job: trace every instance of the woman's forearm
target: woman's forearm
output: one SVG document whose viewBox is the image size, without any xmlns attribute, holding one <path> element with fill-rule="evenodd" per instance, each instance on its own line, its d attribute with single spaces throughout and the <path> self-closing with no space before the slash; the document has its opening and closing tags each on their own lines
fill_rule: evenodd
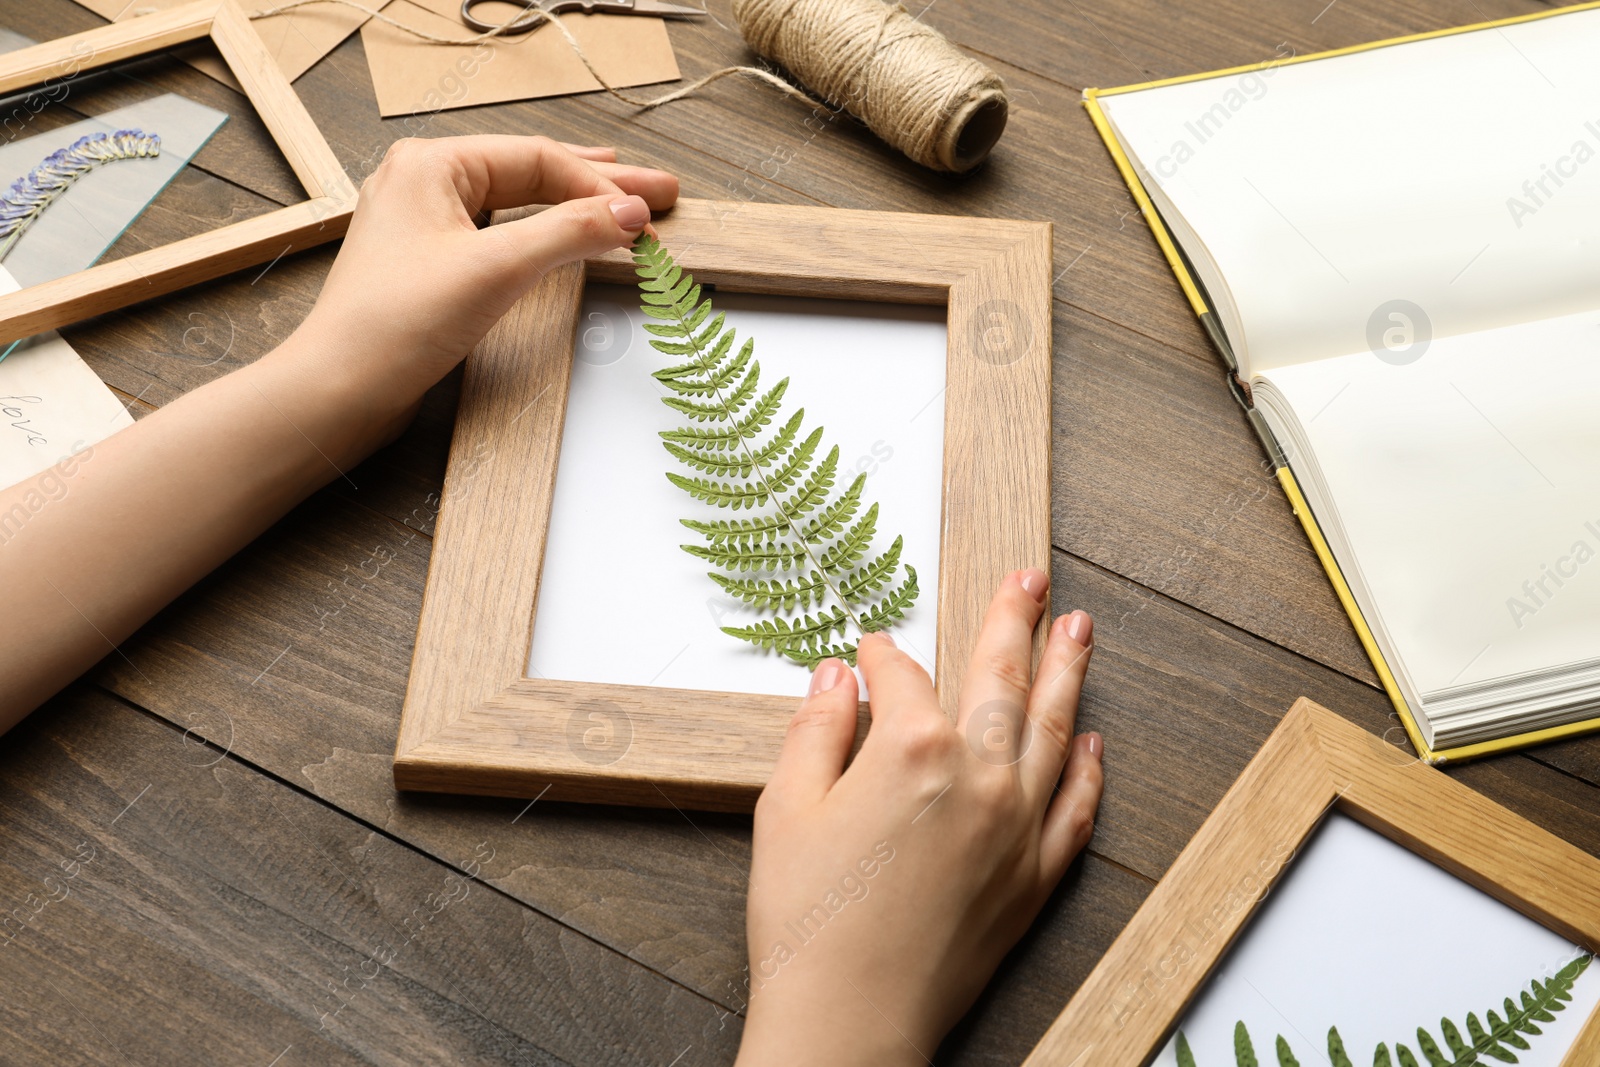
<svg viewBox="0 0 1600 1067">
<path fill-rule="evenodd" d="M 297 335 L 262 360 L 195 390 L 125 430 L 0 495 L 0 733 L 119 645 L 146 620 L 320 486 L 341 476 L 393 432 L 399 412 L 380 410 L 362 395 L 359 382 L 341 380 L 337 354 L 318 352 L 314 338 Z"/>
<path fill-rule="evenodd" d="M 481 137 L 397 143 L 362 187 L 359 206 L 312 313 L 294 336 L 262 360 L 185 396 L 113 437 L 17 487 L 0 490 L 0 733 L 112 650 L 148 618 L 320 486 L 340 476 L 399 430 L 424 393 L 462 359 L 523 292 L 559 265 L 629 245 L 656 211 L 676 201 L 677 181 L 663 172 L 618 165 L 610 149 L 563 146 L 542 137 Z M 555 205 L 526 218 L 482 232 L 474 221 L 493 209 L 530 204 Z"/>
</svg>

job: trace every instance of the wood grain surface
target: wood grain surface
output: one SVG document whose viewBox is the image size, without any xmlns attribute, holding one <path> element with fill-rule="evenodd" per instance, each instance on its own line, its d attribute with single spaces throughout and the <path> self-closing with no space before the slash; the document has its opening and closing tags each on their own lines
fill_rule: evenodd
<svg viewBox="0 0 1600 1067">
<path fill-rule="evenodd" d="M 391 765 L 460 385 L 454 374 L 431 393 L 402 439 L 297 509 L 0 745 L 0 905 L 21 908 L 83 840 L 100 847 L 107 875 L 40 912 L 0 964 L 0 1059 L 22 1063 L 420 1063 L 729 1064 L 738 1036 L 749 825 L 744 817 L 395 793 Z M 601 94 L 379 120 L 358 36 L 297 80 L 295 89 L 355 185 L 401 136 L 537 132 L 575 143 L 616 145 L 623 160 L 673 169 L 688 197 L 1053 222 L 1052 563 L 1054 608 L 1095 614 L 1097 654 L 1086 685 L 1082 724 L 1106 735 L 1107 793 L 1090 849 L 968 1017 L 934 1057 L 939 1064 L 1020 1064 L 1297 697 L 1305 695 L 1375 733 L 1402 736 L 1332 593 L 1223 383 L 1221 369 L 1078 103 L 1080 89 L 1198 71 L 1453 25 L 1543 9 L 1535 0 L 1142 1 L 940 0 L 919 15 L 1003 75 L 1013 102 L 1007 133 L 980 171 L 961 180 L 917 169 L 850 120 L 817 114 L 731 78 L 692 99 L 641 115 Z M 304 319 L 335 252 L 328 246 L 101 316 L 64 331 L 89 364 L 141 414 L 268 352 Z M 162 92 L 178 92 L 233 116 L 191 166 L 112 251 L 114 257 L 303 200 L 303 188 L 246 100 L 182 62 L 157 58 L 129 62 L 81 83 L 30 121 L 63 124 Z M 1600 740 L 1589 738 L 1448 770 L 1449 776 L 1593 854 L 1600 854 Z M 686 79 L 749 59 L 724 0 L 710 0 L 711 18 L 669 29 Z M 452 887 L 480 843 L 493 850 L 466 898 L 451 904 L 355 996 L 328 991 L 371 975 L 382 938 Z M 72 0 L 0 0 L 0 24 L 40 41 L 102 24 Z"/>
</svg>

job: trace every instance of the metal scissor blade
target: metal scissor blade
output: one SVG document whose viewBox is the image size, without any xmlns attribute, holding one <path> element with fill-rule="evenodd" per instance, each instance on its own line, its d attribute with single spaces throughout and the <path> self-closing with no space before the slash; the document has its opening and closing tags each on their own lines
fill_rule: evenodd
<svg viewBox="0 0 1600 1067">
<path fill-rule="evenodd" d="M 669 0 L 634 0 L 632 5 L 637 14 L 659 17 L 682 17 L 689 18 L 706 16 L 707 12 L 704 8 L 685 4 L 674 3 Z"/>
<path fill-rule="evenodd" d="M 675 3 L 670 0 L 542 0 L 539 6 L 546 12 L 555 13 L 578 11 L 587 13 L 630 14 L 654 17 L 701 17 L 708 14 L 703 7 Z"/>
</svg>

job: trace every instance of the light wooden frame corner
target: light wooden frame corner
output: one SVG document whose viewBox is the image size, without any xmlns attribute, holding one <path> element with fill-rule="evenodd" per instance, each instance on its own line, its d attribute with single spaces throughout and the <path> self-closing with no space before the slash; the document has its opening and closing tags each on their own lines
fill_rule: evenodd
<svg viewBox="0 0 1600 1067">
<path fill-rule="evenodd" d="M 53 82 L 67 83 L 85 73 L 204 38 L 213 42 L 308 194 L 308 200 L 159 247 L 113 260 L 0 297 L 0 339 L 10 341 L 121 308 L 343 236 L 354 208 L 358 192 L 242 10 L 231 0 L 200 0 L 0 55 L 0 95 Z"/>
<path fill-rule="evenodd" d="M 526 675 L 584 281 L 633 282 L 633 264 L 625 251 L 554 271 L 512 309 L 468 359 L 395 759 L 398 788 L 721 810 L 749 810 L 765 784 L 796 702 L 792 698 L 541 680 Z M 1014 568 L 1050 566 L 1051 226 L 1043 223 L 685 200 L 656 222 L 661 238 L 686 270 L 722 291 L 944 305 L 949 309 L 935 683 L 947 711 L 952 707 L 986 605 L 1000 579 Z M 602 746 L 589 745 L 590 730 L 615 731 Z"/>
<path fill-rule="evenodd" d="M 1342 812 L 1593 953 L 1600 948 L 1600 861 L 1309 699 L 1300 698 L 1220 802 L 1025 1061 L 1025 1067 L 1086 1067 L 1090 1064 L 1146 1065 L 1157 1055 L 1230 946 L 1329 811 Z M 1600 1062 L 1600 1009 L 1594 1010 L 1563 1060 L 1564 1067 L 1589 1067 Z M 1507 858 L 1506 840 L 1517 841 L 1514 858 Z M 1196 939 L 1192 931 L 1211 930 L 1209 939 Z M 1219 902 L 1241 900 L 1248 905 L 1219 907 Z"/>
</svg>

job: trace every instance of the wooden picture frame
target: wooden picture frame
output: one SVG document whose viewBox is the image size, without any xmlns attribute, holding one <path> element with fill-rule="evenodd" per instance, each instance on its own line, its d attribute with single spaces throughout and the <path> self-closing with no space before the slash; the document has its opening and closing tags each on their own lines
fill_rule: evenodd
<svg viewBox="0 0 1600 1067">
<path fill-rule="evenodd" d="M 1198 992 L 1290 864 L 1281 861 L 1285 845 L 1298 852 L 1329 811 L 1341 812 L 1589 951 L 1600 949 L 1600 861 L 1317 704 L 1301 697 L 1218 805 L 1025 1061 L 1025 1067 L 1064 1067 L 1087 1064 L 1145 1065 L 1159 1053 Z M 1568 1067 L 1600 1064 L 1600 1010 L 1592 1011 L 1562 1063 Z M 1203 919 L 1215 933 L 1207 942 L 1184 937 L 1185 926 Z M 1256 897 L 1248 906 L 1217 908 L 1231 894 Z M 1183 944 L 1187 953 L 1182 966 L 1170 966 L 1174 947 Z M 1242 891 L 1243 878 L 1258 876 L 1265 883 Z M 1504 841 L 1517 841 L 1515 860 L 1507 860 Z"/>
<path fill-rule="evenodd" d="M 209 37 L 236 78 L 311 199 L 257 217 L 98 265 L 0 297 L 0 342 L 8 342 L 85 319 L 343 236 L 355 206 L 356 189 L 241 9 L 231 0 L 198 1 L 0 55 L 0 95 L 54 81 L 65 83 L 87 71 Z"/>
<path fill-rule="evenodd" d="M 398 788 L 721 810 L 750 810 L 770 773 L 796 698 L 543 680 L 526 676 L 584 281 L 634 282 L 631 255 L 622 251 L 552 272 L 513 308 L 468 359 L 395 759 Z M 936 685 L 947 712 L 952 710 L 984 610 L 1000 580 L 1014 568 L 1050 566 L 1051 226 L 1043 223 L 685 200 L 655 226 L 683 269 L 725 291 L 948 306 Z"/>
</svg>

